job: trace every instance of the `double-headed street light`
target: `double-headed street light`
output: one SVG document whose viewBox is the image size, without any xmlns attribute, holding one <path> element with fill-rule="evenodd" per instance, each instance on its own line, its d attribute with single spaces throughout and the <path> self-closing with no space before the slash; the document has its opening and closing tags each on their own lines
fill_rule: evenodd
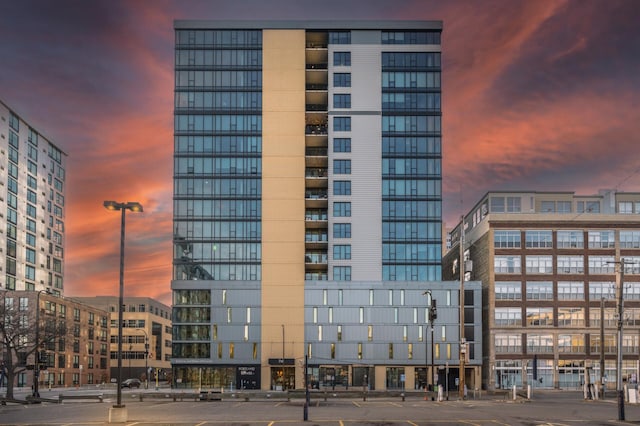
<svg viewBox="0 0 640 426">
<path fill-rule="evenodd" d="M 117 370 L 118 374 L 117 393 L 117 404 L 113 407 L 118 408 L 123 407 L 122 402 L 122 339 L 123 304 L 124 276 L 124 253 L 125 231 L 125 211 L 130 210 L 133 212 L 143 212 L 143 206 L 138 202 L 127 202 L 121 203 L 113 201 L 104 201 L 103 205 L 106 209 L 114 211 L 118 210 L 121 211 L 120 265 L 119 282 L 119 295 L 118 318 L 118 357 Z"/>
</svg>

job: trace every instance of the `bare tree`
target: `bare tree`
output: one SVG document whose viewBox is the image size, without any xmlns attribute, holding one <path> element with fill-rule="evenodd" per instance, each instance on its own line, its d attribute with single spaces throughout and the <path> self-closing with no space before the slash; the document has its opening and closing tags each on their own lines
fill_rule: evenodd
<svg viewBox="0 0 640 426">
<path fill-rule="evenodd" d="M 14 384 L 16 376 L 28 369 L 34 369 L 34 375 L 40 368 L 45 366 L 45 348 L 59 337 L 63 337 L 65 333 L 65 324 L 56 322 L 46 318 L 37 311 L 41 308 L 35 305 L 39 299 L 38 292 L 18 291 L 1 291 L 0 296 L 0 350 L 4 364 L 7 384 L 6 399 L 14 399 Z"/>
</svg>

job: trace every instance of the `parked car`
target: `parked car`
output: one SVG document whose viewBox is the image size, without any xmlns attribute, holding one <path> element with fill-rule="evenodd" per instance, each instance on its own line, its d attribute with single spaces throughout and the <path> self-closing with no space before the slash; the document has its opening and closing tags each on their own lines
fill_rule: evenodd
<svg viewBox="0 0 640 426">
<path fill-rule="evenodd" d="M 141 386 L 141 382 L 139 379 L 135 378 L 131 378 L 123 381 L 121 387 L 124 388 L 138 388 Z"/>
</svg>

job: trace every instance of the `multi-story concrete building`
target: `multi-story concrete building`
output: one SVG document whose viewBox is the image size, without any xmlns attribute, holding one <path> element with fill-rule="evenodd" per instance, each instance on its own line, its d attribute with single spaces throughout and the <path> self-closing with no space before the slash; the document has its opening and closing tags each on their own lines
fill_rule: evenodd
<svg viewBox="0 0 640 426">
<path fill-rule="evenodd" d="M 20 387 L 31 387 L 35 385 L 34 372 L 38 373 L 38 387 L 67 387 L 97 384 L 109 382 L 109 350 L 108 346 L 109 330 L 107 321 L 108 312 L 79 302 L 69 298 L 60 297 L 41 291 L 0 291 L 0 299 L 4 321 L 0 331 L 4 343 L 6 332 L 8 336 L 21 336 L 13 341 L 18 343 L 17 355 L 7 356 L 8 345 L 0 346 L 1 360 L 6 363 L 11 358 L 17 370 L 21 370 L 14 379 L 14 385 Z M 36 354 L 40 354 L 40 364 L 36 367 Z"/>
<path fill-rule="evenodd" d="M 0 247 L 5 248 L 0 254 L 0 286 L 7 290 L 49 290 L 52 294 L 62 295 L 64 290 L 63 275 L 64 270 L 65 206 L 66 154 L 39 131 L 11 108 L 0 100 L 0 196 Z"/>
<path fill-rule="evenodd" d="M 172 338 L 171 308 L 152 298 L 128 296 L 124 298 L 123 317 L 123 334 L 122 357 L 123 380 L 130 378 L 138 378 L 142 380 L 148 380 L 151 387 L 157 381 L 165 381 L 170 375 L 171 346 Z M 110 318 L 110 360 L 111 378 L 117 378 L 118 316 L 118 296 L 97 296 L 95 297 L 76 297 L 76 299 L 109 312 Z"/>
<path fill-rule="evenodd" d="M 637 377 L 638 369 L 640 318 L 640 194 L 602 191 L 598 195 L 583 196 L 568 192 L 488 192 L 464 217 L 463 237 L 464 257 L 473 261 L 473 271 L 468 273 L 469 277 L 482 281 L 484 306 L 483 323 L 483 383 L 490 388 L 506 388 L 527 383 L 546 388 L 564 388 L 579 387 L 588 379 L 592 383 L 600 382 L 600 372 L 609 387 L 615 387 L 617 370 L 616 365 L 617 299 L 621 280 L 624 302 L 622 379 L 633 381 Z M 459 222 L 452 234 L 452 248 L 442 261 L 446 280 L 459 277 L 459 255 L 461 226 Z"/>
<path fill-rule="evenodd" d="M 441 22 L 431 21 L 176 21 L 174 196 L 174 265 L 172 287 L 174 298 L 174 367 L 177 380 L 190 386 L 232 386 L 278 389 L 303 386 L 303 360 L 307 354 L 318 381 L 362 385 L 367 367 L 367 381 L 379 388 L 417 385 L 425 357 L 421 324 L 425 324 L 425 290 L 434 289 L 445 319 L 459 298 L 446 295 L 455 291 L 456 283 L 441 284 L 441 213 Z M 451 330 L 438 337 L 440 344 L 453 344 L 457 365 L 458 334 L 450 314 Z"/>
</svg>

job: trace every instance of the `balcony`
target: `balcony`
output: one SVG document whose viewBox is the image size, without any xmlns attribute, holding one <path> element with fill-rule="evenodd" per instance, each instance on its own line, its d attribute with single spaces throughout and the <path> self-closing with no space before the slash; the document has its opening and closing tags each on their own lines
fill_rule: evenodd
<svg viewBox="0 0 640 426">
<path fill-rule="evenodd" d="M 310 84 L 306 84 L 305 89 L 308 91 L 327 91 L 328 89 L 328 84 L 324 83 L 314 83 Z"/>
<path fill-rule="evenodd" d="M 328 135 L 328 126 L 325 124 L 320 124 L 316 125 L 306 125 L 305 128 L 305 134 L 308 135 Z"/>
<path fill-rule="evenodd" d="M 328 110 L 328 105 L 326 104 L 306 104 L 305 107 L 307 112 L 327 112 Z"/>
</svg>

